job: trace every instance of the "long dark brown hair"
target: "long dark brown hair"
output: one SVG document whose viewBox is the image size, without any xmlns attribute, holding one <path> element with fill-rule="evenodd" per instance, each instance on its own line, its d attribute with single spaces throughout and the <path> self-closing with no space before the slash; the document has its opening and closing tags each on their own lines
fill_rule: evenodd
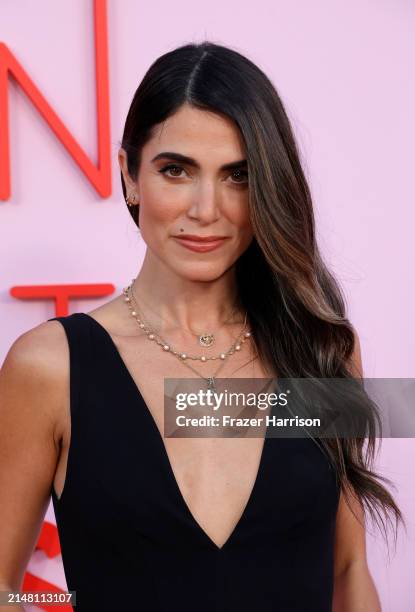
<svg viewBox="0 0 415 612">
<path fill-rule="evenodd" d="M 126 151 L 128 171 L 133 180 L 137 180 L 142 146 L 151 138 L 154 128 L 173 114 L 184 104 L 223 114 L 233 120 L 239 129 L 245 143 L 249 177 L 249 204 L 254 240 L 236 263 L 236 275 L 241 303 L 247 311 L 255 344 L 265 364 L 280 377 L 353 378 L 350 362 L 355 346 L 354 329 L 346 316 L 345 299 L 338 283 L 323 261 L 316 242 L 312 200 L 289 119 L 275 87 L 259 67 L 237 51 L 208 41 L 197 44 L 187 44 L 162 55 L 150 66 L 135 93 L 126 120 L 121 146 Z M 321 442 L 335 468 L 338 481 L 350 507 L 350 493 L 357 497 L 387 538 L 387 524 L 394 517 L 395 545 L 399 520 L 405 525 L 402 514 L 390 493 L 380 481 L 393 486 L 391 482 L 373 471 L 376 443 L 375 431 L 371 428 L 366 438 L 321 438 Z M 128 210 L 139 228 L 139 206 L 131 206 Z M 123 194 L 126 198 L 126 187 L 121 173 Z"/>
</svg>

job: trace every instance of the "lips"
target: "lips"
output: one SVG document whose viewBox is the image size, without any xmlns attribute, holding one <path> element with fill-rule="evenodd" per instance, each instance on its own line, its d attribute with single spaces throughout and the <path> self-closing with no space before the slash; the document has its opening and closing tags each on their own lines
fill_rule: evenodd
<svg viewBox="0 0 415 612">
<path fill-rule="evenodd" d="M 184 247 L 193 251 L 200 252 L 207 252 L 215 249 L 219 247 L 226 241 L 227 237 L 216 238 L 218 237 L 203 237 L 203 240 L 199 237 L 190 239 L 184 236 L 177 237 L 175 236 L 175 240 Z"/>
<path fill-rule="evenodd" d="M 187 234 L 181 234 L 174 236 L 177 238 L 189 240 L 193 242 L 215 242 L 218 240 L 226 238 L 226 236 L 215 235 L 203 236 Z"/>
</svg>

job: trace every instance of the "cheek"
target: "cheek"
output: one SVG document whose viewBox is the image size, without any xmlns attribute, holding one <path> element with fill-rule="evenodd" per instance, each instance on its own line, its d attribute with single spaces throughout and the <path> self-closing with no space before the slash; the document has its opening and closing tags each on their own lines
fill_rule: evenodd
<svg viewBox="0 0 415 612">
<path fill-rule="evenodd" d="M 252 229 L 250 213 L 249 208 L 248 195 L 244 196 L 232 198 L 227 203 L 224 209 L 224 214 L 234 227 L 249 233 Z"/>
<path fill-rule="evenodd" d="M 143 222 L 147 219 L 150 223 L 157 224 L 170 223 L 176 219 L 182 212 L 185 208 L 185 202 L 183 198 L 183 194 L 172 193 L 172 191 L 161 188 L 152 187 L 151 189 L 142 191 L 143 208 L 140 212 L 140 219 L 143 218 Z"/>
</svg>

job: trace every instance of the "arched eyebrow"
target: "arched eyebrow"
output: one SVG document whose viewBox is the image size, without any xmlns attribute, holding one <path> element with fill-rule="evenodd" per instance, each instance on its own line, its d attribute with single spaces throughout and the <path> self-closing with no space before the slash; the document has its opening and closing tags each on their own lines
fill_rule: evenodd
<svg viewBox="0 0 415 612">
<path fill-rule="evenodd" d="M 174 152 L 161 152 L 154 157 L 151 161 L 154 162 L 161 159 L 170 160 L 180 162 L 199 169 L 201 167 L 196 160 L 190 157 Z M 247 167 L 247 159 L 237 160 L 237 161 L 222 165 L 219 170 L 233 170 Z"/>
</svg>

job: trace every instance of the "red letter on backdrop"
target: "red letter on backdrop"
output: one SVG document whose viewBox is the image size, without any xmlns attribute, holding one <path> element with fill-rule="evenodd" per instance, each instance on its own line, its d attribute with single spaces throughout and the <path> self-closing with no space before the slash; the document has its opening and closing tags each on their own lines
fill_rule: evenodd
<svg viewBox="0 0 415 612">
<path fill-rule="evenodd" d="M 96 79 L 98 153 L 98 164 L 95 166 L 52 108 L 18 61 L 5 44 L 0 42 L 0 200 L 7 200 L 10 196 L 10 150 L 8 118 L 8 77 L 10 73 L 46 121 L 99 194 L 103 197 L 108 197 L 111 193 L 110 121 L 109 110 L 109 93 L 106 0 L 94 0 L 95 61 Z M 105 296 L 114 292 L 114 285 L 108 284 L 53 285 L 39 286 L 16 286 L 11 288 L 10 294 L 19 299 L 40 299 L 55 300 L 55 316 L 67 316 L 70 298 L 88 298 Z M 54 557 L 60 553 L 60 543 L 56 526 L 44 520 L 36 548 L 43 550 L 48 557 Z M 63 593 L 62 589 L 26 570 L 23 585 L 23 591 L 36 591 L 43 590 Z M 68 605 L 60 608 L 63 612 L 72 610 L 72 606 Z M 50 606 L 39 604 L 40 609 L 50 609 Z"/>
<path fill-rule="evenodd" d="M 14 297 L 21 299 L 55 300 L 55 316 L 66 316 L 68 313 L 68 308 L 70 299 L 82 298 L 86 299 L 106 296 L 114 292 L 114 285 L 110 284 L 78 284 L 74 285 L 68 284 L 64 285 L 48 285 L 42 286 L 38 285 L 32 286 L 15 286 L 10 289 L 10 294 Z"/>
<path fill-rule="evenodd" d="M 94 165 L 81 147 L 49 104 L 21 65 L 5 44 L 0 42 L 0 200 L 7 200 L 10 196 L 10 172 L 8 114 L 8 72 L 12 75 L 62 143 L 99 194 L 103 197 L 108 197 L 111 193 L 110 125 L 107 33 L 106 0 L 94 0 L 95 60 L 96 80 L 97 120 L 98 148 L 98 166 Z"/>
</svg>

